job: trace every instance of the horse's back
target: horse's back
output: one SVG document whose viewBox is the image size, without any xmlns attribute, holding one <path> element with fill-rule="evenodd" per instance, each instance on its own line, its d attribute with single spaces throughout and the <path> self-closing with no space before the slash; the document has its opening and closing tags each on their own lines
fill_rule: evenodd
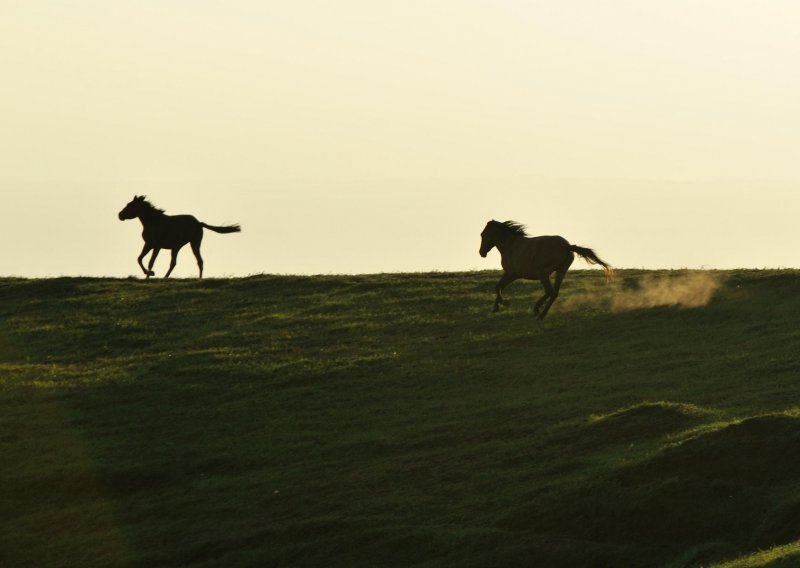
<svg viewBox="0 0 800 568">
<path fill-rule="evenodd" d="M 550 247 L 554 248 L 563 247 L 570 248 L 570 243 L 566 239 L 559 235 L 546 235 L 542 236 L 526 237 L 525 240 L 534 242 L 538 247 Z"/>
<path fill-rule="evenodd" d="M 173 223 L 177 223 L 184 224 L 188 225 L 195 224 L 199 225 L 200 223 L 193 215 L 185 214 L 179 215 L 166 215 L 165 217 Z"/>
<path fill-rule="evenodd" d="M 202 236 L 202 225 L 193 215 L 164 215 L 158 224 L 151 227 L 146 227 L 143 237 L 147 241 L 160 248 L 174 249 L 183 245 Z"/>
<path fill-rule="evenodd" d="M 521 278 L 537 279 L 549 275 L 570 258 L 570 243 L 562 237 L 557 235 L 546 235 L 544 236 L 527 237 L 516 241 L 517 245 L 514 255 L 514 270 Z"/>
</svg>

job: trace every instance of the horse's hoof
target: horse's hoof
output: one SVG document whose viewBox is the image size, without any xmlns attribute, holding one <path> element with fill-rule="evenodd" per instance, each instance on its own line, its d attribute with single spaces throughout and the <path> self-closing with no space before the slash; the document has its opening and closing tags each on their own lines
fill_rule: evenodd
<svg viewBox="0 0 800 568">
<path fill-rule="evenodd" d="M 155 272 L 153 271 L 148 271 L 147 277 L 148 275 L 148 277 L 152 276 L 155 276 Z"/>
<path fill-rule="evenodd" d="M 495 305 L 492 311 L 492 313 L 497 313 L 499 310 L 499 306 L 497 305 Z"/>
</svg>

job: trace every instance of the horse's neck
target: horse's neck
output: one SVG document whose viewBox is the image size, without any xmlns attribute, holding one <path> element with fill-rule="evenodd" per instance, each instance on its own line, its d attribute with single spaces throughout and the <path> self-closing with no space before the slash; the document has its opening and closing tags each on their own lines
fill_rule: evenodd
<svg viewBox="0 0 800 568">
<path fill-rule="evenodd" d="M 150 210 L 145 213 L 139 215 L 139 219 L 143 226 L 144 227 L 152 226 L 158 224 L 161 219 L 166 215 L 158 211 Z"/>
<path fill-rule="evenodd" d="M 518 237 L 517 235 L 509 234 L 505 234 L 498 238 L 496 246 L 498 250 L 502 255 L 508 252 L 511 248 L 512 244 Z"/>
</svg>

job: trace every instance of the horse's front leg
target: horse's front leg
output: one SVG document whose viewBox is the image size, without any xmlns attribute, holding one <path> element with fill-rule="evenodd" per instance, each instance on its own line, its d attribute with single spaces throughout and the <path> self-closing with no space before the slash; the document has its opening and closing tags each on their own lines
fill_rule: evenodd
<svg viewBox="0 0 800 568">
<path fill-rule="evenodd" d="M 160 248 L 154 248 L 152 255 L 148 264 L 148 278 L 155 275 L 155 272 L 152 270 L 157 257 L 160 251 Z"/>
<path fill-rule="evenodd" d="M 144 274 L 148 277 L 153 275 L 152 271 L 147 269 L 142 262 L 144 257 L 154 248 L 146 242 L 142 250 L 142 251 L 137 260 Z"/>
<path fill-rule="evenodd" d="M 502 297 L 502 292 L 505 287 L 517 278 L 505 272 L 501 277 L 498 283 L 495 288 L 496 294 L 495 302 L 494 304 L 493 313 L 499 311 L 499 307 L 502 303 L 502 305 L 508 305 L 509 301 Z"/>
</svg>

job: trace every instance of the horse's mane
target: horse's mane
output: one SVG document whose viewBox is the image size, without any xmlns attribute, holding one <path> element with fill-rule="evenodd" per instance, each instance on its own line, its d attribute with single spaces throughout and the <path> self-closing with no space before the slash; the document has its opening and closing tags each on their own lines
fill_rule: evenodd
<svg viewBox="0 0 800 568">
<path fill-rule="evenodd" d="M 141 203 L 146 206 L 153 211 L 161 214 L 165 214 L 164 210 L 157 207 L 145 198 L 147 197 L 145 196 L 141 196 Z"/>
<path fill-rule="evenodd" d="M 526 226 L 520 223 L 513 221 L 507 221 L 502 222 L 496 221 L 492 221 L 498 226 L 504 230 L 519 236 L 528 236 L 526 230 Z"/>
</svg>

